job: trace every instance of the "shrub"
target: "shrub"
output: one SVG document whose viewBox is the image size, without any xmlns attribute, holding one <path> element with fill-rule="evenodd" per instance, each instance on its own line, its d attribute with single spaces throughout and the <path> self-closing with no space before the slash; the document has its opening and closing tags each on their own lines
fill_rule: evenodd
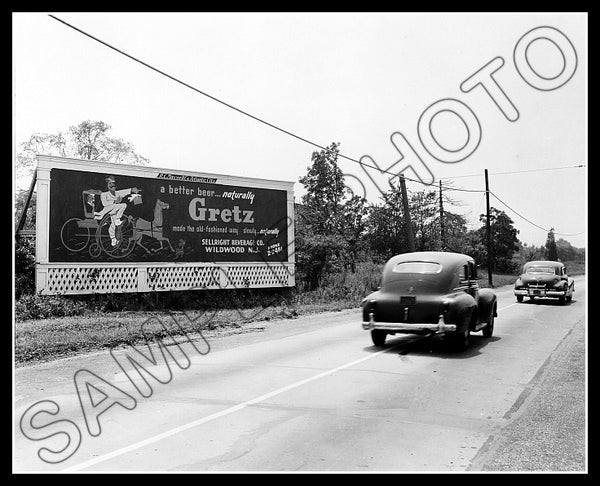
<svg viewBox="0 0 600 486">
<path fill-rule="evenodd" d="M 314 301 L 321 303 L 336 301 L 354 302 L 358 305 L 364 297 L 378 288 L 381 283 L 382 271 L 383 265 L 367 261 L 358 263 L 356 267 L 356 272 L 353 273 L 349 271 L 324 275 L 322 283 L 316 290 L 310 291 L 305 290 L 298 292 L 297 299 L 299 303 L 307 303 Z"/>
<path fill-rule="evenodd" d="M 18 298 L 25 294 L 35 294 L 35 240 L 32 238 L 17 238 L 15 245 L 15 297 Z"/>
<path fill-rule="evenodd" d="M 568 261 L 564 263 L 567 270 L 567 274 L 571 277 L 585 274 L 585 261 Z"/>
<path fill-rule="evenodd" d="M 21 321 L 31 319 L 44 319 L 53 317 L 74 316 L 84 314 L 86 307 L 85 303 L 59 296 L 48 296 L 25 294 L 15 301 L 15 317 L 17 321 Z"/>
</svg>

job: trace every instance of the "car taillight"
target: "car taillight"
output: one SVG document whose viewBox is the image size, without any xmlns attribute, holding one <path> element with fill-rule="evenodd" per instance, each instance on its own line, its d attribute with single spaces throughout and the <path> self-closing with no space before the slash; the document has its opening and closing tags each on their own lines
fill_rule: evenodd
<svg viewBox="0 0 600 486">
<path fill-rule="evenodd" d="M 362 301 L 363 317 L 365 320 L 369 320 L 369 314 L 373 312 L 375 307 L 376 301 L 373 299 L 365 299 Z"/>
</svg>

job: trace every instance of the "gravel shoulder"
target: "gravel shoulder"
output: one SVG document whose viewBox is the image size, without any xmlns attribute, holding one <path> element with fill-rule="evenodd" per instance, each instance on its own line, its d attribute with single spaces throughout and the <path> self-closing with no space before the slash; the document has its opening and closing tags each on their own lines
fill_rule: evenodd
<svg viewBox="0 0 600 486">
<path fill-rule="evenodd" d="M 505 417 L 509 421 L 499 434 L 490 437 L 488 441 L 473 460 L 469 471 L 485 471 L 588 472 L 587 456 L 586 373 L 586 344 L 585 321 L 581 320 L 573 328 L 549 359 L 532 380 Z"/>
</svg>

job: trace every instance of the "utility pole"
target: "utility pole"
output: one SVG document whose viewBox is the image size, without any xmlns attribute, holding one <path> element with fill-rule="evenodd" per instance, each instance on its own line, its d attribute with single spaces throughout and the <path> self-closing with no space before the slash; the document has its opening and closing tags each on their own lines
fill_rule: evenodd
<svg viewBox="0 0 600 486">
<path fill-rule="evenodd" d="M 408 202 L 407 193 L 404 176 L 400 173 L 400 185 L 402 197 L 405 225 L 406 237 L 410 253 L 411 252 L 415 252 L 415 246 L 410 215 Z"/>
<path fill-rule="evenodd" d="M 489 190 L 488 171 L 489 170 L 485 169 L 486 200 L 486 225 L 487 247 L 487 256 L 488 278 L 489 283 L 490 287 L 493 287 L 492 278 L 492 264 L 491 241 L 490 216 Z"/>
<path fill-rule="evenodd" d="M 440 178 L 439 185 L 439 197 L 440 215 L 440 219 L 441 241 L 441 250 L 446 252 L 445 237 L 444 214 L 442 194 L 442 182 Z"/>
</svg>

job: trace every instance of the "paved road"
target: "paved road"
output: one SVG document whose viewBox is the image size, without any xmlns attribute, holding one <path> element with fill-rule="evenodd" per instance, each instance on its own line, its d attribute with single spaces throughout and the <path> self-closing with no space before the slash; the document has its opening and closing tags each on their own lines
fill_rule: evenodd
<svg viewBox="0 0 600 486">
<path fill-rule="evenodd" d="M 472 346 L 465 353 L 454 353 L 434 340 L 416 340 L 410 336 L 389 337 L 383 350 L 372 346 L 368 333 L 360 328 L 360 313 L 355 310 L 266 323 L 263 330 L 235 336 L 208 339 L 211 351 L 203 356 L 184 344 L 192 365 L 185 369 L 174 368 L 172 381 L 163 385 L 149 379 L 153 394 L 144 399 L 107 352 L 16 369 L 15 439 L 13 457 L 14 471 L 351 471 L 355 472 L 396 471 L 454 472 L 494 469 L 490 450 L 500 450 L 493 438 L 506 437 L 521 409 L 532 404 L 531 391 L 565 339 L 585 319 L 585 281 L 578 278 L 573 302 L 562 307 L 554 302 L 516 304 L 511 289 L 498 290 L 499 310 L 494 337 L 485 340 L 478 332 L 472 336 Z M 83 368 L 90 372 L 77 375 L 93 382 L 87 397 L 97 412 L 114 401 L 118 402 L 97 418 L 102 431 L 94 438 L 87 429 L 72 376 Z M 51 465 L 36 456 L 42 447 L 57 451 L 66 447 L 66 434 L 50 435 L 66 428 L 66 420 L 71 421 L 71 448 L 78 444 L 74 426 L 82 432 L 78 449 L 65 461 Z M 26 410 L 44 399 L 60 406 L 55 416 L 40 412 L 33 421 L 34 428 L 62 419 L 51 427 L 36 429 L 18 424 Z M 47 454 L 46 460 L 60 460 L 60 454 Z M 207 351 L 204 341 L 198 343 L 198 351 Z M 530 437 L 529 449 L 537 447 Z M 506 464 L 497 469 L 511 470 Z"/>
</svg>

